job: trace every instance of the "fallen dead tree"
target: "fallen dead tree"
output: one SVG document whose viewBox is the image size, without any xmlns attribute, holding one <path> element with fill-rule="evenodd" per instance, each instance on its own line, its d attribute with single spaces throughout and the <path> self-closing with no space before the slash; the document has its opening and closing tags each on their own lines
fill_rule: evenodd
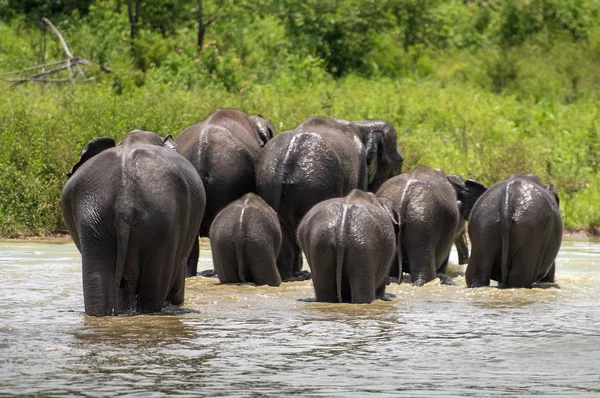
<svg viewBox="0 0 600 398">
<path fill-rule="evenodd" d="M 82 66 L 97 67 L 105 73 L 110 73 L 110 68 L 93 62 L 84 58 L 73 55 L 69 49 L 63 36 L 48 18 L 43 17 L 42 21 L 48 25 L 58 38 L 66 54 L 67 58 L 63 60 L 45 63 L 23 69 L 0 74 L 0 80 L 13 82 L 13 86 L 19 85 L 26 82 L 32 81 L 50 83 L 70 83 L 74 85 L 78 82 L 91 82 L 95 77 L 87 77 L 84 72 Z M 54 78 L 48 77 L 65 70 L 68 70 L 68 77 L 62 78 Z M 34 73 L 33 75 L 23 76 L 27 73 Z M 76 68 L 76 74 L 72 70 Z M 45 68 L 53 68 L 48 70 Z"/>
</svg>

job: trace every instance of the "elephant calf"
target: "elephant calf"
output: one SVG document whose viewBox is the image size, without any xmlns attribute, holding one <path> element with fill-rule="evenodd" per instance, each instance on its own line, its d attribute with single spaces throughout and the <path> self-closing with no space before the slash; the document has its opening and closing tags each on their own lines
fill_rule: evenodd
<svg viewBox="0 0 600 398">
<path fill-rule="evenodd" d="M 354 189 L 348 196 L 327 200 L 316 205 L 309 211 L 300 224 L 298 230 L 299 243 L 307 258 L 311 272 L 317 301 L 328 302 L 370 303 L 376 299 L 384 296 L 389 273 L 396 251 L 396 239 L 395 228 L 397 217 L 389 200 L 377 198 L 374 194 Z"/>
<path fill-rule="evenodd" d="M 233 202 L 217 214 L 210 228 L 211 243 L 214 266 L 219 278 L 222 283 L 243 283 L 252 282 L 258 285 L 280 286 L 281 280 L 276 264 L 276 260 L 281 246 L 282 238 L 279 222 L 276 212 L 259 197 L 251 192 Z"/>
<path fill-rule="evenodd" d="M 402 272 L 410 272 L 413 285 L 421 286 L 439 276 L 445 280 L 445 271 L 453 241 L 461 242 L 461 216 L 467 219 L 474 203 L 485 190 L 484 186 L 473 180 L 464 181 L 461 177 L 445 174 L 441 170 L 420 166 L 410 173 L 397 176 L 385 182 L 377 192 L 377 197 L 385 197 L 391 200 L 400 218 L 399 263 L 394 267 L 392 276 L 402 277 Z"/>
<path fill-rule="evenodd" d="M 204 210 L 205 194 L 202 182 L 193 166 L 176 151 L 177 147 L 169 135 L 165 140 L 154 133 L 135 130 L 130 132 L 117 146 L 112 138 L 96 138 L 86 145 L 79 161 L 68 174 L 69 178 L 63 190 L 61 200 L 64 219 L 71 236 L 82 256 L 83 286 L 85 313 L 95 316 L 117 315 L 120 310 L 134 308 L 143 313 L 160 312 L 165 302 L 177 305 L 183 304 L 187 260 L 197 236 Z"/>
<path fill-rule="evenodd" d="M 466 271 L 466 282 L 468 287 L 488 286 L 491 279 L 498 281 L 501 288 L 522 287 L 531 287 L 534 282 L 554 282 L 555 260 L 561 244 L 562 236 L 562 221 L 559 209 L 559 198 L 551 185 L 545 185 L 534 175 L 513 174 L 509 179 L 493 185 L 479 200 L 473 209 L 468 227 L 472 245 L 472 251 Z"/>
</svg>

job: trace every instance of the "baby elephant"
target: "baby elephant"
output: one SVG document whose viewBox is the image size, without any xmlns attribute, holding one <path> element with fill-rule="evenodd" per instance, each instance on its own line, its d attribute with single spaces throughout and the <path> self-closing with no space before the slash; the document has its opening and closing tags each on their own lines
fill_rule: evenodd
<svg viewBox="0 0 600 398">
<path fill-rule="evenodd" d="M 253 283 L 261 285 L 279 286 L 282 282 L 276 266 L 276 260 L 280 250 L 282 240 L 279 222 L 276 212 L 259 197 L 251 192 L 231 203 L 217 214 L 210 228 L 210 236 L 214 266 L 221 283 Z"/>
<path fill-rule="evenodd" d="M 327 200 L 315 205 L 303 219 L 298 228 L 298 236 L 299 244 L 306 256 L 310 267 L 317 301 L 333 302 L 369 303 L 384 296 L 385 288 L 396 251 L 396 235 L 397 217 L 389 200 L 355 189 L 346 197 Z"/>
<path fill-rule="evenodd" d="M 466 271 L 466 282 L 468 287 L 488 286 L 491 278 L 498 281 L 501 288 L 522 287 L 531 287 L 534 282 L 554 282 L 555 265 L 554 261 L 560 248 L 562 237 L 562 221 L 559 210 L 559 199 L 552 186 L 543 184 L 535 175 L 513 174 L 509 179 L 493 185 L 476 203 L 469 220 L 468 230 L 472 243 L 472 252 Z"/>
</svg>

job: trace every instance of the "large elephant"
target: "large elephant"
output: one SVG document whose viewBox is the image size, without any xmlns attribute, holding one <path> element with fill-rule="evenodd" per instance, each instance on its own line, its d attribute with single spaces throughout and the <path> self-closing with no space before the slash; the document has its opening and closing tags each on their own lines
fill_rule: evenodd
<svg viewBox="0 0 600 398">
<path fill-rule="evenodd" d="M 210 227 L 217 213 L 228 204 L 249 192 L 255 192 L 255 163 L 263 146 L 274 136 L 274 128 L 272 123 L 261 115 L 248 115 L 238 110 L 232 109 L 217 109 L 205 120 L 185 128 L 176 138 L 180 153 L 191 162 L 202 179 L 206 192 L 206 206 L 201 226 L 199 230 L 199 236 L 209 237 Z M 195 276 L 197 272 L 197 266 L 199 254 L 199 246 L 197 241 L 188 262 L 188 276 Z"/>
<path fill-rule="evenodd" d="M 241 198 L 229 204 L 215 218 L 210 228 L 211 243 L 214 266 L 221 283 L 253 283 L 260 285 L 280 286 L 281 282 L 280 276 L 276 266 L 276 261 L 281 245 L 281 233 L 277 214 L 259 197 L 253 193 L 248 193 Z"/>
<path fill-rule="evenodd" d="M 346 195 L 353 189 L 357 188 L 374 191 L 387 179 L 401 172 L 403 159 L 397 148 L 395 128 L 388 122 L 380 120 L 351 122 L 346 120 L 313 117 L 300 124 L 296 129 L 281 133 L 266 145 L 257 166 L 257 192 L 278 214 L 281 225 L 283 240 L 282 246 L 278 259 L 278 268 L 283 281 L 301 274 L 302 259 L 296 236 L 296 230 L 301 219 L 314 205 L 324 200 Z"/>
<path fill-rule="evenodd" d="M 330 199 L 317 204 L 306 214 L 298 228 L 298 241 L 307 258 L 311 271 L 317 301 L 332 302 L 370 303 L 376 299 L 383 297 L 393 261 L 396 257 L 396 247 L 397 215 L 388 199 L 378 199 L 374 194 L 355 189 L 347 197 Z"/>
<path fill-rule="evenodd" d="M 473 250 L 466 270 L 466 282 L 468 287 L 488 286 L 491 279 L 498 281 L 500 288 L 529 287 L 536 282 L 554 282 L 555 260 L 562 241 L 562 221 L 559 209 L 559 198 L 551 185 L 545 185 L 534 175 L 513 174 L 509 179 L 493 185 L 476 203 L 469 220 L 468 228 Z"/>
<path fill-rule="evenodd" d="M 80 161 L 66 174 L 70 177 L 63 190 L 61 199 L 63 215 L 70 234 L 82 256 L 83 289 L 86 314 L 96 316 L 116 315 L 122 310 L 135 308 L 139 313 L 158 312 L 166 302 L 176 305 L 183 303 L 187 259 L 196 240 L 204 209 L 205 195 L 202 182 L 192 165 L 176 151 L 176 145 L 170 136 L 164 139 L 153 133 L 136 130 L 131 132 L 116 146 L 112 138 L 102 137 L 90 141 L 82 151 Z"/>
<path fill-rule="evenodd" d="M 486 188 L 478 182 L 471 180 L 464 181 L 461 177 L 446 174 L 438 169 L 420 166 L 410 173 L 397 176 L 385 182 L 377 192 L 377 197 L 385 197 L 391 200 L 400 217 L 400 250 L 399 263 L 394 267 L 392 276 L 402 277 L 400 270 L 410 273 L 413 284 L 420 286 L 434 279 L 438 276 L 444 281 L 447 264 L 452 244 L 460 235 L 460 217 L 467 219 L 470 212 L 477 199 L 482 195 Z"/>
</svg>

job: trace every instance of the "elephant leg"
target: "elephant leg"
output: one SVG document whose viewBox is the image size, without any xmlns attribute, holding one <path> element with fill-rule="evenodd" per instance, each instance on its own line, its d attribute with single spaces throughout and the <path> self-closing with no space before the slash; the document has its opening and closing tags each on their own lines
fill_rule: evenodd
<svg viewBox="0 0 600 398">
<path fill-rule="evenodd" d="M 409 250 L 408 258 L 412 284 L 416 286 L 421 286 L 435 279 L 437 275 L 435 267 L 435 256 L 431 249 L 418 250 L 415 248 Z"/>
<path fill-rule="evenodd" d="M 114 276 L 116 260 L 116 249 L 102 247 L 102 244 L 91 240 L 82 242 L 82 273 L 85 313 L 92 316 L 107 316 L 112 315 L 111 300 L 113 293 Z"/>
<path fill-rule="evenodd" d="M 555 262 L 553 262 L 551 267 L 548 272 L 540 281 L 540 282 L 547 283 L 555 283 Z"/>
<path fill-rule="evenodd" d="M 470 257 L 465 273 L 466 285 L 473 288 L 478 287 L 489 286 L 492 275 L 492 270 L 497 257 L 495 252 L 487 252 L 485 253 L 473 250 Z M 500 254 L 498 251 L 498 257 Z"/>
<path fill-rule="evenodd" d="M 533 248 L 529 245 L 518 248 L 514 253 L 511 260 L 507 280 L 507 287 L 519 288 L 520 287 L 531 288 L 533 283 L 536 282 L 538 270 L 540 269 L 540 264 L 542 260 L 543 252 L 539 248 L 534 246 Z"/>
<path fill-rule="evenodd" d="M 140 272 L 140 280 L 138 287 L 137 312 L 142 313 L 151 313 L 160 312 L 164 305 L 170 290 L 169 282 L 173 277 L 173 273 L 176 262 L 175 254 L 167 247 L 162 247 L 150 252 L 142 261 Z"/>
<path fill-rule="evenodd" d="M 329 250 L 320 250 L 318 247 L 310 251 L 314 253 L 311 257 L 310 253 L 306 253 L 308 262 L 311 270 L 313 282 L 313 287 L 315 292 L 316 300 L 320 302 L 326 302 L 337 303 L 338 301 L 336 281 L 336 252 Z"/>
<path fill-rule="evenodd" d="M 248 253 L 252 258 L 248 258 L 248 268 L 252 277 L 253 282 L 258 285 L 280 286 L 281 282 L 281 279 L 278 271 L 277 271 L 275 254 L 273 249 L 269 250 L 262 250 L 255 253 Z"/>
<path fill-rule="evenodd" d="M 238 265 L 235 245 L 230 241 L 218 240 L 220 241 L 212 243 L 212 252 L 214 267 L 221 283 L 242 283 L 239 277 L 238 269 L 240 265 Z"/>
<path fill-rule="evenodd" d="M 186 264 L 181 264 L 175 276 L 174 284 L 169 293 L 167 297 L 167 301 L 171 304 L 177 306 L 181 306 L 184 302 L 185 285 L 186 271 Z"/>
<path fill-rule="evenodd" d="M 199 257 L 199 240 L 198 236 L 196 236 L 189 256 L 187 260 L 187 277 L 197 276 L 197 269 Z"/>
<path fill-rule="evenodd" d="M 461 232 L 456 238 L 454 242 L 457 252 L 459 261 L 459 265 L 463 265 L 468 263 L 469 257 L 469 252 L 467 238 L 466 231 Z"/>
<path fill-rule="evenodd" d="M 294 276 L 294 271 L 298 268 L 297 259 L 299 250 L 300 250 L 298 245 L 295 241 L 295 234 L 290 233 L 289 228 L 286 227 L 285 224 L 281 223 L 282 239 L 282 245 L 277 260 L 277 267 L 282 281 L 286 281 Z"/>
<path fill-rule="evenodd" d="M 375 280 L 377 266 L 374 262 L 375 255 L 367 250 L 358 250 L 348 250 L 345 255 L 344 262 L 345 273 L 348 279 L 350 287 L 351 302 L 366 304 L 373 302 L 376 298 L 376 291 L 378 287 Z"/>
</svg>

